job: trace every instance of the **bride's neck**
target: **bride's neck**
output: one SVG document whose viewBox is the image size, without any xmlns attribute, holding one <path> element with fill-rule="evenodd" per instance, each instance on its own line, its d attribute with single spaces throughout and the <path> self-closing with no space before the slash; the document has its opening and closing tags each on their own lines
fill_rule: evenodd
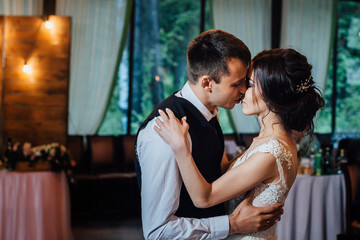
<svg viewBox="0 0 360 240">
<path fill-rule="evenodd" d="M 264 138 L 272 136 L 283 135 L 288 135 L 288 134 L 284 127 L 281 123 L 280 120 L 277 115 L 272 112 L 268 112 L 268 113 L 262 116 L 259 116 L 260 130 L 258 138 Z"/>
</svg>

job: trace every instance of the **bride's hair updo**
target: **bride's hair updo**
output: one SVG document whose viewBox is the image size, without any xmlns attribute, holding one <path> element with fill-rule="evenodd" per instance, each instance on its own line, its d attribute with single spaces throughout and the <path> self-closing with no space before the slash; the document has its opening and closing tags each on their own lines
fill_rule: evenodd
<svg viewBox="0 0 360 240">
<path fill-rule="evenodd" d="M 311 73 L 312 66 L 307 62 L 307 58 L 298 52 L 292 49 L 272 49 L 262 51 L 255 56 L 253 60 L 252 65 L 255 77 L 259 81 L 256 81 L 260 86 L 262 96 L 269 110 L 275 113 L 279 116 L 284 127 L 288 130 L 294 130 L 302 132 L 306 130 L 307 133 L 312 133 L 314 126 L 313 120 L 316 113 L 320 108 L 324 106 L 324 101 L 319 90 L 315 85 Z"/>
</svg>

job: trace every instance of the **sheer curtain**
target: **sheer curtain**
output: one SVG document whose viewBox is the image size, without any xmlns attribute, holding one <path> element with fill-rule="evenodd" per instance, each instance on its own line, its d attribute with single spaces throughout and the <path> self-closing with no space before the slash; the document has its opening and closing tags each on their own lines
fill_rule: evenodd
<svg viewBox="0 0 360 240">
<path fill-rule="evenodd" d="M 331 45 L 334 38 L 334 33 L 337 7 L 337 0 L 283 0 L 282 14 L 281 39 L 280 47 L 291 47 L 305 55 L 308 59 L 308 62 L 313 65 L 312 75 L 320 90 L 323 90 L 325 85 L 325 81 L 327 77 Z"/>
<path fill-rule="evenodd" d="M 69 106 L 68 131 L 69 135 L 88 135 L 95 134 L 104 116 L 121 57 L 121 54 L 126 42 L 127 29 L 130 18 L 132 0 L 63 0 L 57 1 L 56 10 L 57 15 L 72 16 L 71 66 L 69 93 Z"/>
<path fill-rule="evenodd" d="M 43 13 L 43 0 L 0 0 L 0 14 L 3 15 L 10 15 L 15 16 L 13 15 L 28 16 L 41 16 Z"/>
<path fill-rule="evenodd" d="M 214 27 L 218 29 L 221 29 L 234 35 L 243 41 L 247 45 L 250 50 L 252 57 L 264 49 L 269 49 L 271 45 L 271 0 L 212 0 Z M 246 116 L 242 113 L 242 109 L 241 105 L 236 105 L 235 108 L 230 111 L 234 126 L 237 133 L 258 133 L 260 128 L 258 121 L 256 116 Z"/>
</svg>

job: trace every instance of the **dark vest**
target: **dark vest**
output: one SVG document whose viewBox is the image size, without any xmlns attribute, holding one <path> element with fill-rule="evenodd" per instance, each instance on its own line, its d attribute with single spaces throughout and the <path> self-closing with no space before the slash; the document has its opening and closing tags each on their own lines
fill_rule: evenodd
<svg viewBox="0 0 360 240">
<path fill-rule="evenodd" d="M 208 122 L 198 109 L 195 106 L 185 99 L 171 95 L 156 107 L 155 109 L 143 123 L 140 127 L 138 133 L 145 127 L 150 120 L 159 115 L 158 110 L 168 108 L 172 110 L 177 118 L 180 119 L 185 116 L 190 127 L 189 131 L 192 143 L 192 156 L 199 170 L 203 176 L 208 182 L 212 182 L 221 176 L 221 162 L 224 150 L 224 139 L 222 131 L 218 122 L 216 121 L 212 121 Z M 196 208 L 193 204 L 184 184 L 183 184 L 180 195 L 180 202 L 179 207 L 175 215 L 179 217 L 185 217 L 200 218 L 224 215 L 225 213 L 224 204 L 220 204 L 209 208 L 204 209 Z M 138 160 L 136 157 L 135 164 L 139 185 L 141 182 L 141 170 L 139 166 Z M 215 124 L 210 124 L 211 122 Z"/>
</svg>

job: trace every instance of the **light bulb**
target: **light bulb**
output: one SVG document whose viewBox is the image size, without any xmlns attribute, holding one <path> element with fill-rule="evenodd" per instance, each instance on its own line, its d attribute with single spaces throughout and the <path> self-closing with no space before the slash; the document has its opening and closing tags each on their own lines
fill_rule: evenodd
<svg viewBox="0 0 360 240">
<path fill-rule="evenodd" d="M 31 67 L 29 65 L 25 64 L 23 68 L 23 71 L 28 74 L 31 74 L 32 70 L 31 72 Z"/>
<path fill-rule="evenodd" d="M 53 27 L 53 23 L 48 20 L 45 22 L 45 26 L 47 29 L 51 29 Z"/>
</svg>

